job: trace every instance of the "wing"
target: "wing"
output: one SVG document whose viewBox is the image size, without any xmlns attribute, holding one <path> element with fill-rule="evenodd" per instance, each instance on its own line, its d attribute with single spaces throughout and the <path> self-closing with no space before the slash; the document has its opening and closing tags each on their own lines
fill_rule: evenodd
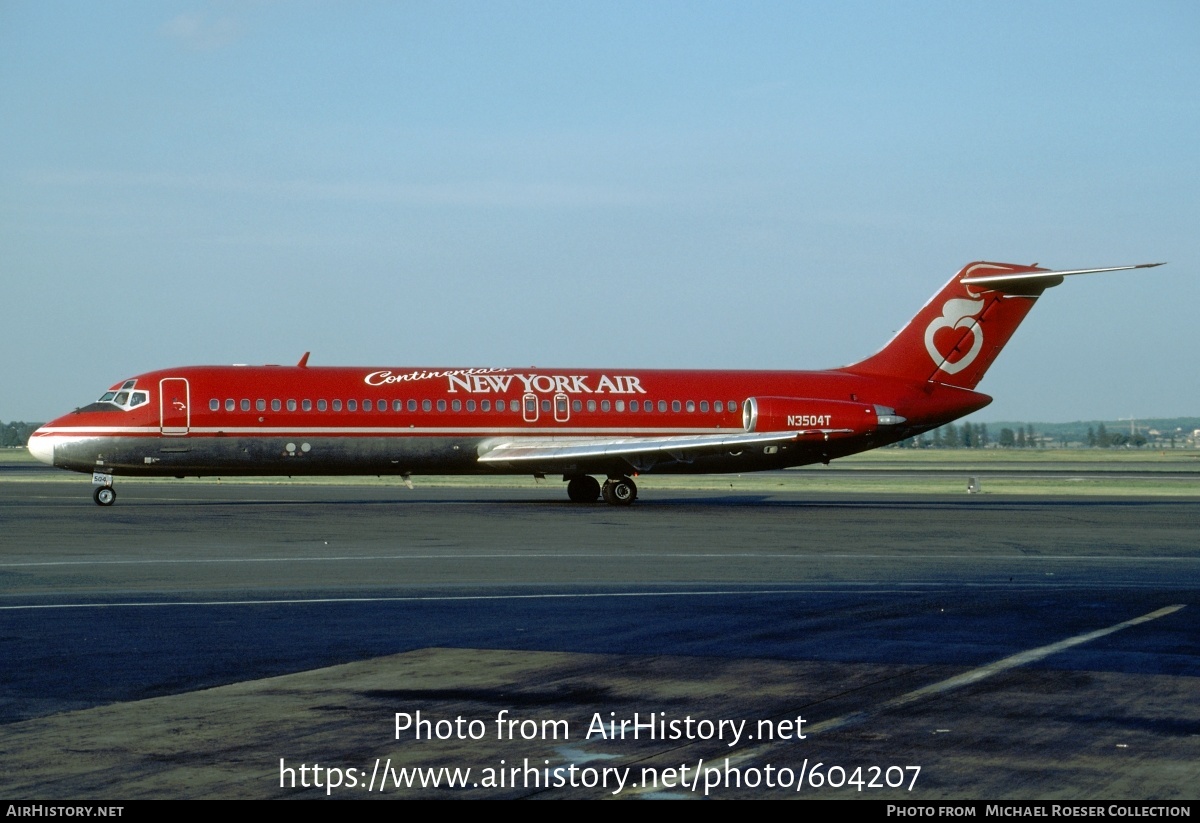
<svg viewBox="0 0 1200 823">
<path fill-rule="evenodd" d="M 554 437 L 529 437 L 517 439 L 487 441 L 479 446 L 479 463 L 489 464 L 530 465 L 549 470 L 556 466 L 616 460 L 624 460 L 637 470 L 649 458 L 653 462 L 667 456 L 673 462 L 690 462 L 697 456 L 738 450 L 752 446 L 812 439 L 823 439 L 853 433 L 852 429 L 804 429 L 779 432 L 710 434 L 657 437 L 570 438 Z"/>
</svg>

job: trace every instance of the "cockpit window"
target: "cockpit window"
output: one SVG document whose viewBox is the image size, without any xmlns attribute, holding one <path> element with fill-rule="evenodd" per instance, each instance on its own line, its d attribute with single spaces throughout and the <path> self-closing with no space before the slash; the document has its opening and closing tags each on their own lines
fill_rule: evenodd
<svg viewBox="0 0 1200 823">
<path fill-rule="evenodd" d="M 114 405 L 124 410 L 129 410 L 147 404 L 150 398 L 149 391 L 134 391 L 137 381 L 135 379 L 124 382 L 119 389 L 114 389 L 107 391 L 93 404 L 98 410 L 101 404 L 107 404 Z"/>
</svg>

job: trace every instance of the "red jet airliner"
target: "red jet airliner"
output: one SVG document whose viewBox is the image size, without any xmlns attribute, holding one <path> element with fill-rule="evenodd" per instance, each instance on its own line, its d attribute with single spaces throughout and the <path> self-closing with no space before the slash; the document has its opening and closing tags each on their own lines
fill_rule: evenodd
<svg viewBox="0 0 1200 823">
<path fill-rule="evenodd" d="M 42 463 L 92 474 L 95 502 L 105 507 L 115 502 L 114 476 L 388 475 L 437 474 L 562 474 L 572 501 L 629 505 L 638 494 L 632 475 L 643 473 L 720 473 L 778 469 L 832 460 L 913 437 L 983 408 L 992 398 L 973 390 L 1040 294 L 1070 275 L 1151 267 L 1159 264 L 1064 271 L 979 261 L 961 269 L 881 351 L 856 364 L 826 371 L 749 371 L 360 367 L 307 367 L 307 353 L 295 367 L 201 366 L 154 371 L 120 382 L 94 402 L 40 427 L 27 446 Z"/>
</svg>

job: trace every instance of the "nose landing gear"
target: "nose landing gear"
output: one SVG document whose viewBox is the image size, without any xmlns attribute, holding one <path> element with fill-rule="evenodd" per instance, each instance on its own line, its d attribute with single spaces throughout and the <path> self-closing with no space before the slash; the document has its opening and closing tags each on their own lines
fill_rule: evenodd
<svg viewBox="0 0 1200 823">
<path fill-rule="evenodd" d="M 106 472 L 97 470 L 92 472 L 93 494 L 93 498 L 96 504 L 102 506 L 112 506 L 116 499 L 116 493 L 113 487 L 113 474 Z"/>
</svg>

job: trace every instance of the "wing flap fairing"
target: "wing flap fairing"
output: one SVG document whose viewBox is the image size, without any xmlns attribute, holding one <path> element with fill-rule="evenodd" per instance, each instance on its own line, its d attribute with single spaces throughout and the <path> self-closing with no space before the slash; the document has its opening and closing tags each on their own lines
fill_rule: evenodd
<svg viewBox="0 0 1200 823">
<path fill-rule="evenodd" d="M 568 438 L 534 437 L 481 444 L 479 462 L 484 464 L 533 462 L 544 463 L 621 458 L 635 459 L 655 454 L 669 455 L 678 461 L 690 456 L 795 441 L 808 438 L 822 438 L 853 433 L 852 429 L 806 429 L 793 431 L 708 435 L 688 435 L 652 438 L 617 437 L 611 438 Z"/>
</svg>

